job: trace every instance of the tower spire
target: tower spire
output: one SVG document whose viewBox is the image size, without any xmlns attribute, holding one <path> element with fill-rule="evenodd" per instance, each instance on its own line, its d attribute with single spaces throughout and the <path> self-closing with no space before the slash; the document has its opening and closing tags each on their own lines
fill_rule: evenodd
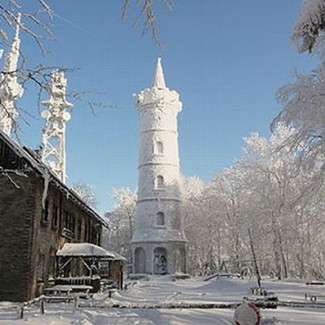
<svg viewBox="0 0 325 325">
<path fill-rule="evenodd" d="M 15 103 L 18 99 L 22 97 L 23 93 L 23 89 L 21 85 L 17 82 L 17 72 L 20 48 L 20 41 L 19 34 L 20 28 L 21 14 L 19 13 L 16 19 L 16 27 L 15 36 L 9 53 L 5 56 L 5 60 L 3 72 L 0 77 L 0 103 L 1 101 L 0 110 L 0 130 L 9 135 L 11 134 L 12 128 L 19 114 L 16 108 Z"/>
<path fill-rule="evenodd" d="M 152 87 L 155 87 L 159 89 L 165 89 L 166 87 L 163 70 L 162 67 L 161 63 L 161 59 L 162 58 L 158 57 L 157 62 L 155 74 L 153 82 Z"/>
</svg>

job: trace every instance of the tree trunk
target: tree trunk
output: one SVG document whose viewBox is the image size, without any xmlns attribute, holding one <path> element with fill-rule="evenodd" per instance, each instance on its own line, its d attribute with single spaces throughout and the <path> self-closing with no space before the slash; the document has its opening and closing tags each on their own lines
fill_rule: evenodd
<svg viewBox="0 0 325 325">
<path fill-rule="evenodd" d="M 282 239 L 281 232 L 278 226 L 277 229 L 278 237 L 279 249 L 281 260 L 282 277 L 285 278 L 289 277 L 288 276 L 288 271 L 287 264 L 284 252 Z"/>
<path fill-rule="evenodd" d="M 280 280 L 282 279 L 281 264 L 280 260 L 280 256 L 278 248 L 279 248 L 278 242 L 278 238 L 276 228 L 276 224 L 274 215 L 271 212 L 271 216 L 272 222 L 271 224 L 273 236 L 273 242 L 272 242 L 274 254 L 274 258 L 276 277 Z"/>
<path fill-rule="evenodd" d="M 255 272 L 257 280 L 258 286 L 260 289 L 261 287 L 261 278 L 257 262 L 257 260 L 254 247 L 253 240 L 251 232 L 251 229 L 248 229 L 248 232 L 250 244 L 252 256 L 254 264 Z"/>
</svg>

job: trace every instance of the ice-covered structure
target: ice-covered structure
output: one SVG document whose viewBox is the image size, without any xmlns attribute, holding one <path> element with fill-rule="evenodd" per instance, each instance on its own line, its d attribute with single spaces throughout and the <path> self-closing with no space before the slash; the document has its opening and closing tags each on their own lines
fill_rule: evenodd
<svg viewBox="0 0 325 325">
<path fill-rule="evenodd" d="M 166 87 L 160 58 L 159 57 L 152 87 L 141 91 L 136 97 L 136 103 L 139 114 L 140 132 L 138 194 L 134 231 L 132 241 L 133 273 L 171 274 L 179 272 L 186 273 L 186 252 L 185 245 L 186 241 L 182 226 L 181 186 L 178 143 L 177 116 L 183 107 L 177 92 Z"/>
<path fill-rule="evenodd" d="M 23 93 L 23 87 L 18 83 L 17 79 L 17 75 L 18 63 L 20 51 L 20 42 L 19 33 L 20 27 L 21 15 L 19 14 L 17 18 L 16 29 L 15 36 L 11 48 L 10 52 L 5 56 L 5 62 L 4 66 L 3 71 L 0 76 L 0 130 L 4 132 L 6 135 L 10 136 L 19 114 L 16 108 L 16 101 L 22 97 Z"/>
<path fill-rule="evenodd" d="M 67 80 L 65 79 L 63 71 L 54 71 L 52 74 L 48 89 L 50 97 L 51 98 L 41 103 L 48 109 L 42 112 L 42 116 L 46 121 L 42 135 L 42 162 L 49 166 L 59 179 L 64 183 L 66 179 L 66 157 L 65 140 L 66 122 L 70 121 L 71 115 L 66 109 L 72 109 L 73 105 L 66 100 L 66 90 Z"/>
</svg>

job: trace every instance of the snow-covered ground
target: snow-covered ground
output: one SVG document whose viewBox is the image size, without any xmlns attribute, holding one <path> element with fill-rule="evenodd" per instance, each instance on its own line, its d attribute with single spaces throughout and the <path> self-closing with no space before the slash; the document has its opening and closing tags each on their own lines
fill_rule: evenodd
<svg viewBox="0 0 325 325">
<path fill-rule="evenodd" d="M 204 281 L 199 279 L 179 280 L 174 282 L 170 281 L 168 277 L 151 277 L 151 281 L 141 281 L 127 291 L 119 293 L 115 297 L 116 300 L 133 302 L 154 303 L 168 302 L 173 301 L 182 302 L 240 302 L 244 296 L 248 296 L 249 288 L 257 286 L 256 281 L 252 280 L 230 279 L 213 279 L 209 281 Z M 264 280 L 262 284 L 268 290 L 276 293 L 280 300 L 285 301 L 305 301 L 305 293 L 321 294 L 325 294 L 325 286 L 306 286 L 305 283 Z"/>
<path fill-rule="evenodd" d="M 40 315 L 40 310 L 36 306 L 25 312 L 24 320 L 18 320 L 16 311 L 8 309 L 4 303 L 0 304 L 0 325 L 17 325 L 22 324 L 31 325 L 43 325 L 47 324 L 54 325 L 74 325 L 139 324 L 152 324 L 161 325 L 170 324 L 174 325 L 201 324 L 232 324 L 234 310 L 222 309 L 130 309 L 126 308 L 120 309 L 110 308 L 109 304 L 118 302 L 123 305 L 140 305 L 189 302 L 193 303 L 208 302 L 240 302 L 243 296 L 247 295 L 249 287 L 256 285 L 252 281 L 236 279 L 214 279 L 207 282 L 197 279 L 181 280 L 174 282 L 166 278 L 153 278 L 149 281 L 138 281 L 126 291 L 115 294 L 113 298 L 97 301 L 97 306 L 80 307 L 76 312 L 73 308 L 73 304 L 46 304 L 46 315 Z M 325 324 L 325 308 L 280 308 L 273 310 L 262 310 L 263 320 L 262 324 L 267 325 L 275 324 L 316 325 Z M 264 281 L 263 285 L 278 294 L 280 300 L 287 300 L 304 301 L 305 292 L 325 293 L 325 287 L 319 286 L 311 288 L 302 283 L 292 282 L 286 282 Z"/>
</svg>

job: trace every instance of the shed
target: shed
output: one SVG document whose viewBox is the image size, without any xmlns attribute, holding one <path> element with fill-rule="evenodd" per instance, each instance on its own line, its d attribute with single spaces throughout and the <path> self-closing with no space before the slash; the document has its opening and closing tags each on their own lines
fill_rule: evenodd
<svg viewBox="0 0 325 325">
<path fill-rule="evenodd" d="M 86 243 L 67 243 L 57 252 L 58 262 L 58 267 L 57 272 L 59 276 L 58 278 L 60 282 L 64 282 L 64 279 L 71 279 L 82 276 L 87 276 L 90 278 L 100 275 L 100 277 L 110 279 L 114 281 L 120 290 L 123 286 L 123 265 L 127 262 L 126 258 L 115 252 L 107 250 L 94 244 Z M 86 273 L 85 275 L 84 268 L 79 266 L 81 265 L 85 266 L 87 275 Z M 102 266 L 106 264 L 107 268 L 103 270 Z M 76 262 L 72 265 L 74 260 Z M 78 259 L 80 263 L 78 265 Z"/>
</svg>

